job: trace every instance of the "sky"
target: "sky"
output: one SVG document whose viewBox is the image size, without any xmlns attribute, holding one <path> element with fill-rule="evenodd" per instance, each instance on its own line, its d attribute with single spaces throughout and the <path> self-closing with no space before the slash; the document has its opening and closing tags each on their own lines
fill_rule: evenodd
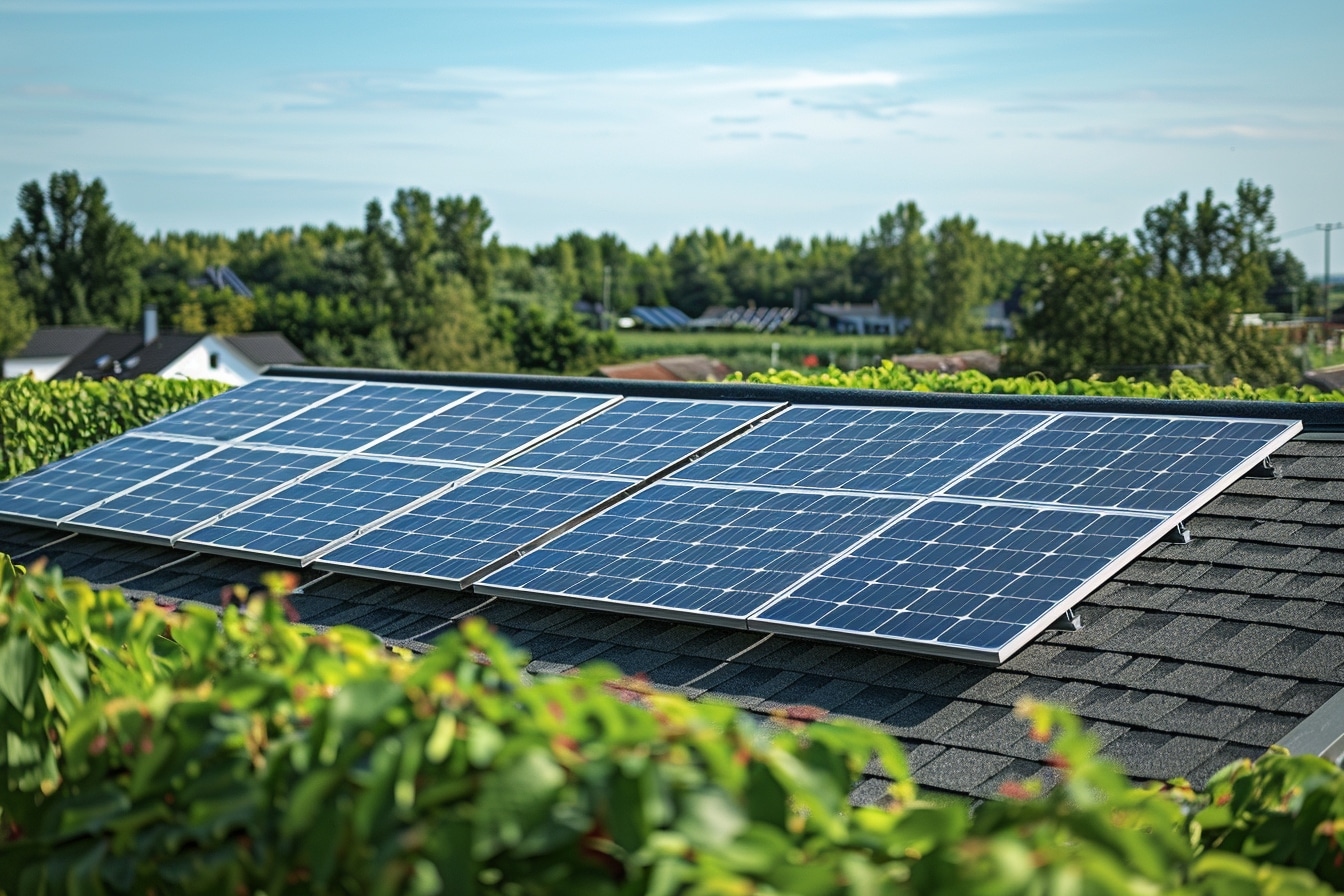
<svg viewBox="0 0 1344 896">
<path fill-rule="evenodd" d="M 761 242 L 831 233 L 857 239 L 900 201 L 915 200 L 930 220 L 970 214 L 992 235 L 1026 241 L 1038 233 L 1133 232 L 1146 209 L 1186 191 L 1231 200 L 1239 179 L 1273 187 L 1280 234 L 1344 220 L 1344 3 L 1339 0 L 775 0 L 436 2 L 395 0 L 0 0 L 0 225 L 15 214 L 19 185 L 69 168 L 106 183 L 115 213 L 145 234 L 189 229 L 224 232 L 310 223 L 361 224 L 364 204 L 408 187 L 483 198 L 503 242 L 531 246 L 575 230 L 615 233 L 639 250 L 701 226 L 743 232 Z M 1283 240 L 1319 276 L 1324 242 L 1314 230 Z M 1336 239 L 1332 272 L 1344 271 L 1344 242 Z"/>
</svg>

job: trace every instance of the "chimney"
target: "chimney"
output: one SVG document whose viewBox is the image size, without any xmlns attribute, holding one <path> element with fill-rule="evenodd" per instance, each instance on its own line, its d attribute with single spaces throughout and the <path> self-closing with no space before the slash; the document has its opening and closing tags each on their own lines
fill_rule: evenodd
<svg viewBox="0 0 1344 896">
<path fill-rule="evenodd" d="M 144 345 L 148 345 L 154 342 L 158 338 L 159 332 L 158 328 L 157 307 L 151 304 L 145 306 L 143 310 L 143 341 Z"/>
</svg>

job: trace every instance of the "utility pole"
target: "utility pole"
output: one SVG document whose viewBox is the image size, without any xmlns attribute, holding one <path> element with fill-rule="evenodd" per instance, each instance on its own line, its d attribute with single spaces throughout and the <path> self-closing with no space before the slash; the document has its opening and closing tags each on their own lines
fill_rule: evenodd
<svg viewBox="0 0 1344 896">
<path fill-rule="evenodd" d="M 610 278 L 610 265 L 604 265 L 603 270 L 603 291 L 602 306 L 600 316 L 600 329 L 605 331 L 607 328 L 607 317 L 609 306 Z"/>
<path fill-rule="evenodd" d="M 1330 237 L 1332 230 L 1344 228 L 1344 223 L 1336 222 L 1335 223 L 1315 224 L 1316 229 L 1324 232 L 1324 266 L 1322 306 L 1323 312 L 1323 322 L 1322 329 L 1323 335 L 1330 316 L 1329 306 L 1330 288 Z"/>
</svg>

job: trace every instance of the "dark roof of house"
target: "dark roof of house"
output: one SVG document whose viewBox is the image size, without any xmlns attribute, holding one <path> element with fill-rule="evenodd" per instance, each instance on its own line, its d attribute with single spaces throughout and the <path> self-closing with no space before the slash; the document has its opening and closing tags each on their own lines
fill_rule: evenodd
<svg viewBox="0 0 1344 896">
<path fill-rule="evenodd" d="M 833 318 L 859 318 L 866 319 L 887 318 L 893 316 L 874 302 L 870 304 L 818 304 L 811 307 L 814 312 Z"/>
<path fill-rule="evenodd" d="M 149 345 L 144 345 L 142 334 L 111 332 L 105 333 L 82 350 L 54 375 L 52 379 L 69 379 L 79 375 L 94 378 L 120 378 L 160 372 L 204 338 L 204 334 L 192 334 L 164 331 Z M 98 363 L 100 359 L 107 359 L 107 363 L 102 365 Z"/>
<path fill-rule="evenodd" d="M 283 334 L 276 332 L 255 332 L 224 337 L 228 343 L 259 368 L 274 364 L 285 364 L 304 365 L 310 362 Z"/>
<path fill-rule="evenodd" d="M 73 356 L 80 353 L 109 331 L 105 326 L 77 326 L 75 327 L 42 327 L 37 329 L 24 347 L 12 357 L 20 358 L 62 357 Z"/>
<path fill-rule="evenodd" d="M 532 673 L 562 673 L 583 662 L 602 661 L 694 698 L 727 700 L 771 723 L 803 706 L 876 725 L 904 742 L 915 779 L 928 788 L 980 798 L 991 797 L 1008 780 L 1053 773 L 1041 765 L 1048 748 L 1032 739 L 1012 708 L 1024 696 L 1072 707 L 1109 755 L 1138 779 L 1184 777 L 1200 785 L 1218 768 L 1277 743 L 1344 688 L 1344 441 L 1312 432 L 1287 443 L 1273 458 L 1282 478 L 1246 478 L 1234 484 L 1189 521 L 1192 543 L 1156 545 L 1078 606 L 1081 631 L 1049 631 L 998 668 L 744 631 L 512 601 L 332 574 L 305 573 L 305 585 L 292 600 L 306 624 L 362 626 L 389 641 L 421 649 L 464 615 L 481 615 L 532 656 Z M 256 582 L 266 567 L 255 563 L 3 523 L 0 548 L 22 562 L 40 556 L 97 585 L 119 585 L 133 596 L 216 603 L 223 585 Z M 878 775 L 860 781 L 852 798 L 867 803 L 884 797 L 887 783 Z"/>
</svg>

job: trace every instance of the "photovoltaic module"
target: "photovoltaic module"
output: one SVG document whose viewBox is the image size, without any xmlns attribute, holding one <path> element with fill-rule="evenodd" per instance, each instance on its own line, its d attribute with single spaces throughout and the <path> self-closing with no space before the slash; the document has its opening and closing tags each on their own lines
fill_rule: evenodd
<svg viewBox="0 0 1344 896">
<path fill-rule="evenodd" d="M 1006 659 L 1223 489 L 1300 431 L 1300 421 L 1138 414 L 804 405 L 285 377 L 260 379 L 0 485 L 0 518 L 258 560 L 529 600 L 709 623 L 993 663 Z"/>
</svg>

